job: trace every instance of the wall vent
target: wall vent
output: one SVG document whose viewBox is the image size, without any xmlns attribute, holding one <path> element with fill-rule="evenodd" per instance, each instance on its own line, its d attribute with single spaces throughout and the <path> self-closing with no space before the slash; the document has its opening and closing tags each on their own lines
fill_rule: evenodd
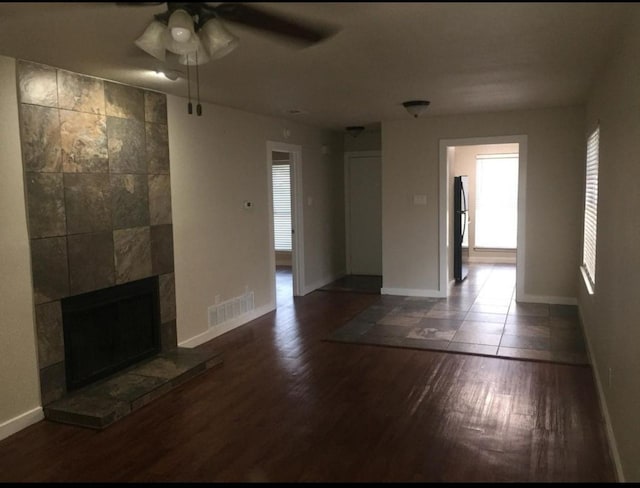
<svg viewBox="0 0 640 488">
<path fill-rule="evenodd" d="M 242 295 L 238 296 L 217 304 L 213 305 L 208 308 L 208 323 L 209 327 L 215 327 L 245 314 L 254 310 L 254 291 L 248 291 Z"/>
</svg>

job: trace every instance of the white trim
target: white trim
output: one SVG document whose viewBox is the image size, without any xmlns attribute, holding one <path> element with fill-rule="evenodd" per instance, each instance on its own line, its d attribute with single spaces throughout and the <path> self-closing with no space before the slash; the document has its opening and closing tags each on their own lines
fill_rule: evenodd
<svg viewBox="0 0 640 488">
<path fill-rule="evenodd" d="M 423 289 L 415 289 L 393 288 L 381 288 L 381 295 L 391 295 L 404 296 L 419 297 L 438 298 L 442 298 L 447 296 L 447 289 L 443 292 L 439 290 Z"/>
<path fill-rule="evenodd" d="M 0 441 L 18 432 L 23 429 L 44 419 L 44 415 L 42 407 L 38 407 L 23 413 L 0 424 Z"/>
<path fill-rule="evenodd" d="M 519 143 L 518 216 L 518 226 L 516 260 L 516 297 L 524 302 L 525 264 L 525 255 L 526 206 L 527 146 L 528 135 L 511 135 L 509 136 L 481 137 L 457 139 L 440 139 L 439 144 L 439 275 L 439 289 L 443 296 L 447 296 L 447 284 L 449 280 L 447 237 L 448 206 L 450 189 L 448 184 L 450 172 L 449 162 L 447 158 L 447 147 L 478 145 Z"/>
<path fill-rule="evenodd" d="M 345 220 L 345 247 L 346 269 L 347 274 L 351 274 L 351 252 L 350 225 L 351 221 L 350 214 L 350 160 L 358 158 L 368 158 L 377 157 L 382 159 L 382 155 L 381 151 L 375 150 L 369 151 L 350 151 L 344 153 L 344 204 Z"/>
<path fill-rule="evenodd" d="M 478 257 L 474 256 L 475 257 L 469 257 L 469 263 L 476 263 L 499 264 L 516 264 L 516 256 L 510 257 L 505 256 L 501 257 L 492 257 L 488 256 L 486 257 L 482 256 Z"/>
<path fill-rule="evenodd" d="M 347 272 L 340 272 L 329 278 L 328 279 L 320 280 L 310 285 L 306 286 L 303 290 L 303 294 L 306 295 L 335 281 L 347 275 Z"/>
<path fill-rule="evenodd" d="M 292 188 L 292 223 L 295 231 L 292 237 L 292 270 L 293 296 L 302 296 L 305 281 L 304 262 L 304 248 L 303 191 L 302 168 L 302 146 L 272 141 L 267 141 L 266 147 L 267 153 L 267 179 L 269 204 L 268 205 L 270 259 L 270 302 L 274 309 L 276 308 L 276 292 L 275 259 L 272 194 L 271 167 L 273 163 L 272 156 L 273 151 L 287 152 L 291 154 Z"/>
<path fill-rule="evenodd" d="M 573 297 L 544 296 L 536 295 L 524 294 L 515 298 L 517 302 L 532 303 L 552 304 L 563 305 L 577 305 L 578 303 L 577 298 Z"/>
<path fill-rule="evenodd" d="M 219 336 L 231 330 L 246 324 L 270 312 L 274 311 L 276 307 L 270 304 L 258 308 L 213 327 L 209 328 L 208 330 L 182 342 L 178 343 L 178 347 L 190 348 L 194 348 Z"/>
<path fill-rule="evenodd" d="M 621 460 L 607 404 L 602 381 L 601 380 L 598 367 L 589 337 L 586 331 L 584 316 L 581 306 L 578 306 L 578 310 L 583 334 L 586 340 L 589 359 L 595 380 L 598 398 L 604 418 L 609 449 L 612 460 L 613 460 L 618 482 L 626 482 Z"/>
</svg>

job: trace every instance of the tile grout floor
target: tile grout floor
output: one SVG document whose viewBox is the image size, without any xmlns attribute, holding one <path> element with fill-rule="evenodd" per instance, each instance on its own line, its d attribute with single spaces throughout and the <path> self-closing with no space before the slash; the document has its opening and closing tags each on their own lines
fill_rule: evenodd
<svg viewBox="0 0 640 488">
<path fill-rule="evenodd" d="M 441 299 L 388 296 L 381 296 L 380 301 L 359 314 L 330 336 L 330 340 L 477 354 L 490 356 L 537 360 L 576 364 L 589 364 L 576 306 L 532 303 L 519 303 L 515 301 L 515 265 L 472 264 L 466 280 L 451 287 L 449 297 Z"/>
</svg>

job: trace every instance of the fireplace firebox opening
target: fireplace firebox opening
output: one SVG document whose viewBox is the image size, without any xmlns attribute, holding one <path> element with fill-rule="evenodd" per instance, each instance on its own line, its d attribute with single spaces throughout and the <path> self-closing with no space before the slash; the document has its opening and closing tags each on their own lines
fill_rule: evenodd
<svg viewBox="0 0 640 488">
<path fill-rule="evenodd" d="M 74 390 L 111 375 L 131 365 L 156 355 L 160 352 L 160 312 L 158 276 L 152 277 L 62 299 L 63 326 L 65 350 L 65 367 L 67 391 Z"/>
</svg>

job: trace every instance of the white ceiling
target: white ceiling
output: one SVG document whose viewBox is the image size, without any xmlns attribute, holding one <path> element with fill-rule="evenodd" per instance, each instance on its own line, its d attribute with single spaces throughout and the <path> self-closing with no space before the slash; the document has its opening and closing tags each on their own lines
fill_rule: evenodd
<svg viewBox="0 0 640 488">
<path fill-rule="evenodd" d="M 349 125 L 363 125 L 409 117 L 400 103 L 412 99 L 426 99 L 432 102 L 425 115 L 483 112 L 572 105 L 583 102 L 595 75 L 614 47 L 628 8 L 638 8 L 638 4 L 590 3 L 261 3 L 256 6 L 309 21 L 318 20 L 339 27 L 339 32 L 324 42 L 305 49 L 230 22 L 226 27 L 240 38 L 240 46 L 228 56 L 200 67 L 200 93 L 202 100 L 257 113 L 296 120 L 313 125 L 340 129 Z M 150 71 L 163 66 L 132 43 L 156 14 L 166 10 L 165 6 L 120 7 L 114 3 L 21 3 L 0 3 L 0 54 L 5 55 L 186 97 L 186 79 L 175 82 L 160 79 Z M 296 109 L 307 113 L 294 116 L 286 112 Z M 169 66 L 185 70 L 173 60 Z"/>
</svg>

